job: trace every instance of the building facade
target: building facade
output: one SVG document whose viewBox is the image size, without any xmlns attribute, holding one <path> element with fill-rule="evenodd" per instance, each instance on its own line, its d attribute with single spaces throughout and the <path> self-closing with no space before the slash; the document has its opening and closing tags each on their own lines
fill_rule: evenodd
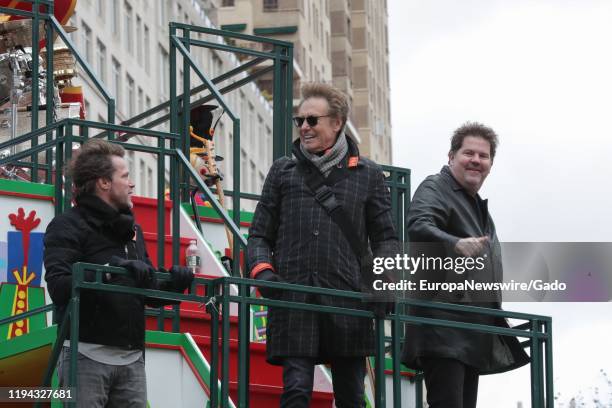
<svg viewBox="0 0 612 408">
<path fill-rule="evenodd" d="M 216 2 L 195 0 L 80 0 L 70 24 L 79 29 L 70 35 L 77 47 L 116 102 L 116 123 L 120 123 L 169 99 L 169 73 L 170 68 L 168 22 L 173 21 L 207 27 L 215 27 L 209 16 L 217 6 Z M 241 146 L 239 159 L 241 163 L 241 191 L 260 194 L 265 176 L 272 162 L 272 106 L 255 84 L 248 84 L 224 95 L 226 102 L 241 120 Z M 135 194 L 152 197 L 157 194 L 157 162 L 155 157 L 147 153 L 129 152 L 127 157 L 131 173 L 136 185 Z M 240 62 L 233 54 L 192 46 L 192 54 L 204 74 L 211 79 L 238 66 Z M 218 163 L 225 178 L 223 184 L 230 189 L 233 181 L 231 169 L 233 164 L 232 149 L 233 144 L 232 123 L 224 114 L 215 132 L 216 153 L 224 157 L 224 161 Z M 80 76 L 72 82 L 83 86 L 87 119 L 105 123 L 107 108 L 101 93 L 96 89 L 92 80 L 86 77 L 80 69 Z M 182 58 L 177 58 L 177 86 L 180 94 L 182 87 Z M 157 144 L 156 140 L 135 135 L 136 144 Z M 192 86 L 202 84 L 192 70 L 191 79 Z M 254 209 L 253 204 L 243 199 L 243 209 Z M 169 130 L 169 121 L 154 128 L 160 130 Z M 145 119 L 134 126 L 148 123 Z"/>
<path fill-rule="evenodd" d="M 359 142 L 361 153 L 383 164 L 392 164 L 390 110 L 390 96 L 388 66 L 387 7 L 386 1 L 346 0 L 222 0 L 220 9 L 215 10 L 215 16 L 221 28 L 249 34 L 261 35 L 294 43 L 294 94 L 297 102 L 301 82 L 318 81 L 332 83 L 347 94 L 351 102 L 352 112 L 346 131 Z"/>
</svg>

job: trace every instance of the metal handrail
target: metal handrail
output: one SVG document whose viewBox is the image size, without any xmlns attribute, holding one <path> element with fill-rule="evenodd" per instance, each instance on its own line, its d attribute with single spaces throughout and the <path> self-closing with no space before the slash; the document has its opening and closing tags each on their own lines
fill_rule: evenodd
<svg viewBox="0 0 612 408">
<path fill-rule="evenodd" d="M 108 272 L 112 273 L 127 274 L 124 269 L 83 263 L 73 265 L 73 280 L 71 306 L 67 311 L 71 317 L 71 341 L 70 386 L 76 386 L 76 370 L 78 347 L 78 318 L 81 289 L 98 290 L 153 297 L 168 300 L 195 302 L 208 305 L 206 309 L 211 316 L 211 366 L 209 382 L 211 407 L 227 407 L 229 403 L 230 307 L 230 303 L 238 303 L 238 406 L 248 406 L 250 323 L 249 305 L 261 305 L 300 310 L 308 310 L 320 313 L 330 313 L 375 319 L 376 349 L 375 358 L 376 364 L 375 407 L 384 407 L 386 403 L 384 380 L 385 339 L 384 320 L 390 320 L 392 325 L 393 389 L 393 407 L 401 407 L 400 358 L 400 336 L 403 323 L 455 328 L 493 334 L 517 336 L 528 338 L 531 344 L 531 380 L 532 406 L 539 408 L 553 407 L 552 361 L 552 332 L 550 317 L 531 314 L 494 310 L 480 307 L 403 299 L 401 303 L 416 306 L 459 311 L 524 320 L 530 324 L 521 330 L 501 328 L 497 326 L 431 318 L 424 318 L 395 313 L 379 319 L 369 310 L 327 306 L 309 303 L 265 299 L 252 297 L 250 287 L 265 287 L 311 294 L 369 301 L 370 297 L 356 292 L 275 282 L 268 282 L 235 277 L 211 278 L 196 278 L 187 295 L 156 290 L 127 287 L 103 283 L 102 274 Z M 95 280 L 89 283 L 83 279 L 87 270 L 95 272 Z M 200 284 L 206 287 L 206 295 L 195 295 L 195 286 Z M 230 293 L 230 284 L 238 288 L 238 295 Z M 168 274 L 157 274 L 158 278 L 168 279 Z M 221 342 L 222 352 L 219 356 L 219 338 Z M 220 311 L 213 305 L 220 305 Z"/>
</svg>

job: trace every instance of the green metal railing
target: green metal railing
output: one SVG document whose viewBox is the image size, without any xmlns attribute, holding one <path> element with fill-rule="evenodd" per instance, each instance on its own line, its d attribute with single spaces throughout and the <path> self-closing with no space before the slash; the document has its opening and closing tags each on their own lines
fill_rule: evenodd
<svg viewBox="0 0 612 408">
<path fill-rule="evenodd" d="M 240 120 L 223 98 L 222 94 L 239 86 L 235 83 L 220 90 L 215 85 L 269 60 L 272 61 L 272 66 L 243 78 L 240 82 L 240 86 L 254 80 L 270 70 L 274 71 L 273 150 L 273 159 L 289 154 L 291 139 L 292 89 L 292 54 L 293 44 L 286 42 L 254 36 L 238 34 L 226 31 L 172 22 L 169 25 L 170 67 L 169 80 L 170 90 L 170 131 L 187 136 L 182 139 L 180 147 L 184 153 L 189 151 L 189 140 L 190 108 L 209 100 L 215 100 L 233 122 L 233 167 L 232 171 L 233 183 L 233 191 L 240 191 L 240 157 L 241 131 Z M 204 74 L 191 54 L 191 47 L 200 47 L 249 56 L 253 59 L 223 75 L 211 80 Z M 228 44 L 228 40 L 236 39 L 253 42 L 262 46 L 273 46 L 273 52 L 260 51 Z M 231 194 L 233 213 L 232 221 L 236 225 L 240 225 L 241 194 Z M 242 245 L 234 245 L 232 257 L 232 271 L 237 275 L 240 270 L 240 252 Z M 183 72 L 182 95 L 177 94 L 177 55 L 183 58 Z M 171 179 L 186 185 L 190 174 L 178 173 L 176 168 L 171 168 Z M 205 89 L 211 93 L 192 104 L 191 95 Z M 192 69 L 203 84 L 193 89 L 191 87 L 191 73 Z M 244 243 L 239 229 L 231 228 L 234 242 Z M 224 40 L 217 42 L 192 38 L 192 35 L 205 35 Z M 182 195 L 171 195 L 173 202 L 181 199 L 187 202 L 188 194 L 184 191 Z M 178 225 L 179 213 L 173 214 L 173 225 Z M 173 254 L 178 254 L 178 240 L 173 245 Z M 163 108 L 157 106 L 150 111 L 158 111 Z M 180 29 L 182 36 L 176 35 Z"/>
<path fill-rule="evenodd" d="M 107 284 L 102 281 L 102 273 L 127 274 L 124 269 L 83 263 L 78 263 L 73 266 L 72 296 L 42 386 L 48 386 L 61 348 L 56 345 L 63 343 L 70 324 L 71 343 L 70 381 L 63 386 L 76 387 L 80 297 L 84 289 L 114 292 L 145 296 L 170 301 L 195 302 L 206 306 L 206 311 L 211 314 L 210 347 L 210 407 L 229 407 L 229 391 L 230 365 L 230 303 L 238 303 L 238 395 L 237 406 L 249 407 L 250 313 L 249 305 L 255 305 L 345 315 L 375 320 L 375 334 L 376 338 L 374 403 L 376 408 L 387 407 L 387 399 L 385 387 L 385 346 L 387 341 L 391 345 L 393 393 L 389 400 L 395 408 L 401 407 L 402 399 L 400 369 L 401 332 L 404 324 L 427 325 L 526 338 L 531 352 L 531 390 L 532 408 L 550 408 L 554 407 L 552 352 L 552 330 L 550 317 L 463 305 L 411 300 L 397 300 L 399 304 L 526 321 L 521 325 L 513 328 L 420 317 L 399 313 L 391 314 L 379 319 L 369 310 L 358 308 L 346 308 L 316 304 L 256 298 L 251 295 L 253 287 L 266 287 L 314 295 L 368 301 L 362 293 L 275 282 L 266 282 L 234 277 L 212 279 L 196 278 L 187 294 L 183 294 Z M 391 321 L 391 338 L 385 338 L 384 320 Z M 94 271 L 95 277 L 94 281 L 85 281 L 85 271 Z M 205 287 L 205 295 L 195 295 L 197 284 Z M 158 280 L 169 280 L 169 273 L 157 273 Z M 9 323 L 21 317 L 14 317 L 0 321 L 0 323 Z M 417 398 L 422 398 L 422 394 L 417 391 Z M 417 399 L 416 406 L 422 402 Z"/>
</svg>

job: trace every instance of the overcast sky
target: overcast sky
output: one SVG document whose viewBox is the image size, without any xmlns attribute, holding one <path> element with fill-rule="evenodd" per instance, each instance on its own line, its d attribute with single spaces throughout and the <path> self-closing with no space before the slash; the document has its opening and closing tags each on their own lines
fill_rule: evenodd
<svg viewBox="0 0 612 408">
<path fill-rule="evenodd" d="M 427 175 L 435 173 L 446 163 L 450 136 L 453 130 L 466 121 L 479 121 L 492 127 L 500 136 L 500 146 L 490 175 L 481 191 L 482 197 L 487 198 L 501 241 L 610 241 L 612 197 L 610 190 L 610 163 L 612 159 L 612 0 L 389 0 L 390 62 L 394 165 L 412 169 L 412 192 Z M 525 304 L 507 303 L 505 309 L 552 315 L 555 340 L 555 385 L 560 394 L 559 407 L 581 389 L 589 396 L 596 385 L 608 400 L 612 388 L 603 381 L 600 368 L 612 375 L 612 353 L 608 350 L 612 332 L 611 303 L 573 304 Z M 529 370 L 525 368 L 511 373 L 486 377 L 481 380 L 479 407 L 516 407 L 518 401 L 529 407 Z"/>
</svg>

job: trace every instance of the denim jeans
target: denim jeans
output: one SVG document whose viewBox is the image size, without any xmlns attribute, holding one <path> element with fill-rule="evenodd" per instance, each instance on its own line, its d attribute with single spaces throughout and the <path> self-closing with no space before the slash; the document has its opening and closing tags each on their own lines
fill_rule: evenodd
<svg viewBox="0 0 612 408">
<path fill-rule="evenodd" d="M 109 365 L 92 360 L 79 353 L 77 364 L 77 407 L 90 408 L 119 407 L 146 408 L 146 381 L 143 357 L 134 363 L 126 365 Z M 69 382 L 70 354 L 67 348 L 64 348 L 58 362 L 58 376 L 61 386 Z"/>
</svg>

